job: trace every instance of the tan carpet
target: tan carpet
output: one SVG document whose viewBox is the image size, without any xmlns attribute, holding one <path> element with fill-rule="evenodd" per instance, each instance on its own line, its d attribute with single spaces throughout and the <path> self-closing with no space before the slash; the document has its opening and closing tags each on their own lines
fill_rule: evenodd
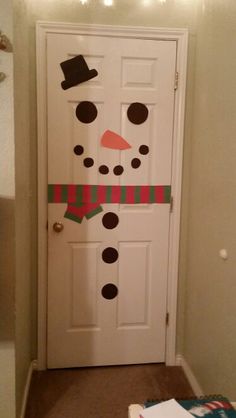
<svg viewBox="0 0 236 418">
<path fill-rule="evenodd" d="M 30 392 L 25 418 L 127 418 L 128 414 L 128 405 L 134 403 L 141 403 L 146 400 L 152 398 L 169 398 L 173 397 L 184 398 L 194 395 L 180 367 L 167 367 L 162 364 L 153 364 L 151 365 L 119 366 L 45 371 L 41 372 L 34 372 Z"/>
</svg>

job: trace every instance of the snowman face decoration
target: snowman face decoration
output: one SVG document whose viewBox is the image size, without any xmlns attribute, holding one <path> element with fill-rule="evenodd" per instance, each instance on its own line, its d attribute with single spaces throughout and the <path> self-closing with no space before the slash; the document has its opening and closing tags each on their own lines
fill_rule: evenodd
<svg viewBox="0 0 236 418">
<path fill-rule="evenodd" d="M 106 130 L 103 134 L 100 140 L 100 146 L 116 150 L 126 150 L 131 148 L 131 145 L 121 136 L 117 133 L 109 130 Z M 76 118 L 82 123 L 89 124 L 94 122 L 97 117 L 98 113 L 96 106 L 92 102 L 84 101 L 79 103 L 76 109 Z M 134 102 L 128 107 L 127 114 L 129 121 L 137 125 L 144 123 L 148 117 L 148 108 L 142 103 Z M 99 173 L 105 176 L 112 172 L 116 176 L 121 176 L 125 171 L 123 166 L 119 165 L 110 168 L 106 163 L 99 165 L 98 169 Z M 130 161 L 130 164 L 133 169 L 138 169 L 141 165 L 141 161 L 140 156 L 146 156 L 149 152 L 149 147 L 144 144 L 139 147 L 137 156 Z M 89 156 L 83 159 L 83 163 L 84 167 L 89 168 L 94 166 L 94 162 L 93 157 Z M 78 156 L 82 156 L 85 150 L 82 145 L 79 144 L 74 147 L 74 153 Z"/>
</svg>

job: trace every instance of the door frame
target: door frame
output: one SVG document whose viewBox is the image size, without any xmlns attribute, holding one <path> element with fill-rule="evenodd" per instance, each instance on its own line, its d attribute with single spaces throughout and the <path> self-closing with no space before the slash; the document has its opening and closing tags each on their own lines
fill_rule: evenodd
<svg viewBox="0 0 236 418">
<path fill-rule="evenodd" d="M 37 116 L 38 126 L 37 130 L 38 142 L 38 267 L 38 356 L 37 360 L 39 371 L 47 368 L 46 356 L 47 348 L 47 269 L 48 265 L 47 254 L 47 138 L 47 120 L 46 59 L 47 37 L 48 33 L 73 34 L 83 34 L 118 37 L 125 37 L 157 40 L 176 41 L 177 45 L 176 67 L 178 87 L 175 92 L 173 131 L 172 174 L 172 189 L 173 207 L 170 218 L 168 269 L 167 296 L 167 311 L 169 315 L 169 321 L 166 330 L 166 365 L 176 365 L 176 331 L 179 248 L 181 201 L 182 170 L 184 127 L 187 60 L 188 29 L 152 28 L 141 27 L 64 23 L 39 21 L 36 25 L 36 54 L 37 76 Z"/>
</svg>

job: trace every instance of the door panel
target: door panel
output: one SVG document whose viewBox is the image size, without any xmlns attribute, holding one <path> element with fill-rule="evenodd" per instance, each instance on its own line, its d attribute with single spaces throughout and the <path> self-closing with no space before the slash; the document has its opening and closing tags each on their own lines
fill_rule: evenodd
<svg viewBox="0 0 236 418">
<path fill-rule="evenodd" d="M 127 194 L 124 203 L 102 203 L 103 211 L 79 224 L 63 217 L 67 207 L 67 203 L 48 204 L 49 227 L 48 238 L 49 257 L 48 290 L 48 367 L 66 367 L 113 364 L 126 364 L 165 361 L 166 305 L 169 222 L 170 211 L 169 204 L 135 203 Z M 48 151 L 48 184 L 104 185 L 124 186 L 171 185 L 172 143 L 176 49 L 176 41 L 158 41 L 123 38 L 48 34 L 47 53 Z M 94 68 L 99 72 L 97 77 L 66 90 L 61 89 L 60 84 L 64 77 L 59 64 L 79 54 L 83 55 L 90 69 Z M 130 148 L 122 151 L 101 146 L 101 138 L 105 130 L 110 130 L 120 135 L 130 144 Z M 84 123 L 76 117 L 77 105 L 87 100 L 96 106 L 98 116 L 90 123 Z M 132 103 L 142 103 L 148 111 L 148 118 L 142 123 L 135 123 L 128 116 Z M 118 224 L 112 228 L 106 226 L 103 215 L 110 214 L 118 220 Z M 56 222 L 63 222 L 64 228 L 61 233 L 55 232 L 52 225 Z M 114 174 L 113 169 L 120 164 L 124 170 L 121 175 Z M 76 155 L 73 149 L 78 145 L 83 147 L 83 155 Z M 109 170 L 109 174 L 101 174 L 98 168 L 105 164 Z M 85 163 L 86 158 L 93 159 L 93 166 L 87 167 Z"/>
</svg>

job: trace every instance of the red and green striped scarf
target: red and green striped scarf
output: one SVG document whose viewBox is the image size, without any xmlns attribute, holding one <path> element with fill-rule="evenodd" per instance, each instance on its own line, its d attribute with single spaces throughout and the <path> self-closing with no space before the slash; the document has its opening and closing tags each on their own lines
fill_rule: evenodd
<svg viewBox="0 0 236 418">
<path fill-rule="evenodd" d="M 80 185 L 52 184 L 48 184 L 48 203 L 67 203 L 67 210 L 63 216 L 74 221 L 81 223 L 85 216 L 88 220 L 103 210 L 101 204 L 106 203 L 136 204 L 143 203 L 170 203 L 171 193 L 171 186 L 161 185 L 156 185 L 152 186 L 146 185 L 129 185 L 125 186 L 117 185 Z"/>
</svg>

